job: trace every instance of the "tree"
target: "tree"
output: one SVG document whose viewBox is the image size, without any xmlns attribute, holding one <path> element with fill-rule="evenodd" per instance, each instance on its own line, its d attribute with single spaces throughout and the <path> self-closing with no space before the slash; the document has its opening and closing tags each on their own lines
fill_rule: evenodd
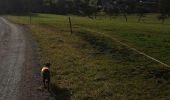
<svg viewBox="0 0 170 100">
<path fill-rule="evenodd" d="M 0 13 L 24 13 L 29 12 L 36 11 L 36 9 L 40 8 L 40 7 L 42 0 L 0 0 Z"/>
<path fill-rule="evenodd" d="M 62 14 L 66 14 L 75 12 L 74 11 L 74 6 L 73 1 L 67 0 L 58 0 L 56 3 L 56 9 L 57 11 L 55 12 Z"/>
<path fill-rule="evenodd" d="M 76 12 L 82 15 L 85 15 L 89 17 L 89 18 L 93 18 L 92 15 L 95 15 L 96 18 L 97 8 L 97 2 L 89 0 L 74 0 L 74 4 L 76 9 Z"/>
<path fill-rule="evenodd" d="M 146 8 L 143 1 L 141 0 L 138 2 L 137 11 L 138 9 L 138 17 L 139 15 L 138 22 L 140 22 L 143 16 L 144 17 L 145 17 L 146 9 Z"/>
<path fill-rule="evenodd" d="M 170 0 L 160 0 L 159 4 L 160 6 L 160 13 L 161 13 L 159 17 L 158 18 L 160 21 L 161 19 L 163 24 L 165 20 L 165 19 L 169 17 L 170 15 Z"/>
</svg>

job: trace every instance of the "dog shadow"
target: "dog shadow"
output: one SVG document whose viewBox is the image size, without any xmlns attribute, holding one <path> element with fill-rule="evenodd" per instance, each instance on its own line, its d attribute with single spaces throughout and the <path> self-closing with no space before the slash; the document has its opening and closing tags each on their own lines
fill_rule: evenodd
<svg viewBox="0 0 170 100">
<path fill-rule="evenodd" d="M 50 92 L 53 94 L 55 94 L 55 99 L 58 100 L 71 100 L 71 91 L 65 88 L 61 88 L 57 87 L 53 88 L 55 87 L 52 87 Z"/>
</svg>

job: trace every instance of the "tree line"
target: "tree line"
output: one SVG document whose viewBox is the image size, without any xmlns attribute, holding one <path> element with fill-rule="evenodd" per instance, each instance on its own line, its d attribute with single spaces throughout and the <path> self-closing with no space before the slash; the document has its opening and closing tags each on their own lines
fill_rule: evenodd
<svg viewBox="0 0 170 100">
<path fill-rule="evenodd" d="M 97 13 L 102 12 L 103 12 L 106 14 L 111 16 L 116 15 L 122 14 L 125 18 L 127 22 L 127 15 L 133 13 L 138 13 L 139 17 L 139 22 L 145 13 L 151 13 L 155 12 L 156 13 L 160 13 L 159 19 L 163 20 L 170 16 L 170 0 L 0 0 L 0 13 L 19 13 L 38 12 L 52 13 L 63 14 L 74 14 L 88 16 L 91 18 L 96 17 Z"/>
<path fill-rule="evenodd" d="M 1 14 L 12 13 L 25 13 L 33 11 L 36 12 L 36 11 L 39 12 L 41 8 L 41 6 L 43 2 L 42 0 L 0 0 L 0 12 Z"/>
</svg>

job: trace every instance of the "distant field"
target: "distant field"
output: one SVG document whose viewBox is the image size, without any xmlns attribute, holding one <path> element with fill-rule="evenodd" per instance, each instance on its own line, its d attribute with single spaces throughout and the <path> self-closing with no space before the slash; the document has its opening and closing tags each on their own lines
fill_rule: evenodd
<svg viewBox="0 0 170 100">
<path fill-rule="evenodd" d="M 170 68 L 167 68 L 145 57 L 140 55 L 133 51 L 121 45 L 115 41 L 110 38 L 111 37 L 116 38 L 121 41 L 162 61 L 170 65 L 170 22 L 169 18 L 163 25 L 162 23 L 156 19 L 156 14 L 151 14 L 144 18 L 144 20 L 140 23 L 137 22 L 137 17 L 133 15 L 129 16 L 127 23 L 121 16 L 111 19 L 108 17 L 99 17 L 95 20 L 90 19 L 85 17 L 71 16 L 73 25 L 73 29 L 74 33 L 70 36 L 68 21 L 68 16 L 57 15 L 49 14 L 38 14 L 32 17 L 32 21 L 30 25 L 29 16 L 7 16 L 7 18 L 14 22 L 21 24 L 25 24 L 29 29 L 31 31 L 39 46 L 40 58 L 41 63 L 50 61 L 53 65 L 52 70 L 52 86 L 58 88 L 56 92 L 60 100 L 64 95 L 65 99 L 71 98 L 73 100 L 84 100 L 88 99 L 93 100 L 159 100 L 166 100 L 170 99 Z"/>
</svg>

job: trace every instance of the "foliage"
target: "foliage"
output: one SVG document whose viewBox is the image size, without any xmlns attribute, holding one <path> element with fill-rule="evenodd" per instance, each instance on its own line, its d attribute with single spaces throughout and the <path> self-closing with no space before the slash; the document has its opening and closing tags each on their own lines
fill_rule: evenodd
<svg viewBox="0 0 170 100">
<path fill-rule="evenodd" d="M 42 2 L 41 0 L 0 0 L 0 13 L 20 13 L 31 12 L 35 12 L 40 11 L 41 6 Z"/>
<path fill-rule="evenodd" d="M 161 19 L 163 24 L 165 20 L 165 19 L 169 17 L 170 13 L 170 8 L 169 4 L 170 6 L 170 1 L 168 0 L 160 0 L 160 12 L 161 14 L 158 18 L 160 21 Z"/>
<path fill-rule="evenodd" d="M 169 0 L 4 0 L 0 0 L 0 13 L 19 13 L 38 12 L 56 13 L 61 14 L 73 14 L 87 16 L 90 18 L 96 17 L 101 12 L 111 16 L 116 15 L 123 15 L 126 21 L 128 20 L 128 16 L 129 14 L 138 13 L 139 17 L 138 21 L 140 21 L 145 15 L 145 13 L 154 12 L 158 12 L 159 10 L 161 14 L 159 17 L 163 22 L 168 17 L 170 12 L 169 10 L 170 8 L 169 7 L 170 3 Z"/>
</svg>

